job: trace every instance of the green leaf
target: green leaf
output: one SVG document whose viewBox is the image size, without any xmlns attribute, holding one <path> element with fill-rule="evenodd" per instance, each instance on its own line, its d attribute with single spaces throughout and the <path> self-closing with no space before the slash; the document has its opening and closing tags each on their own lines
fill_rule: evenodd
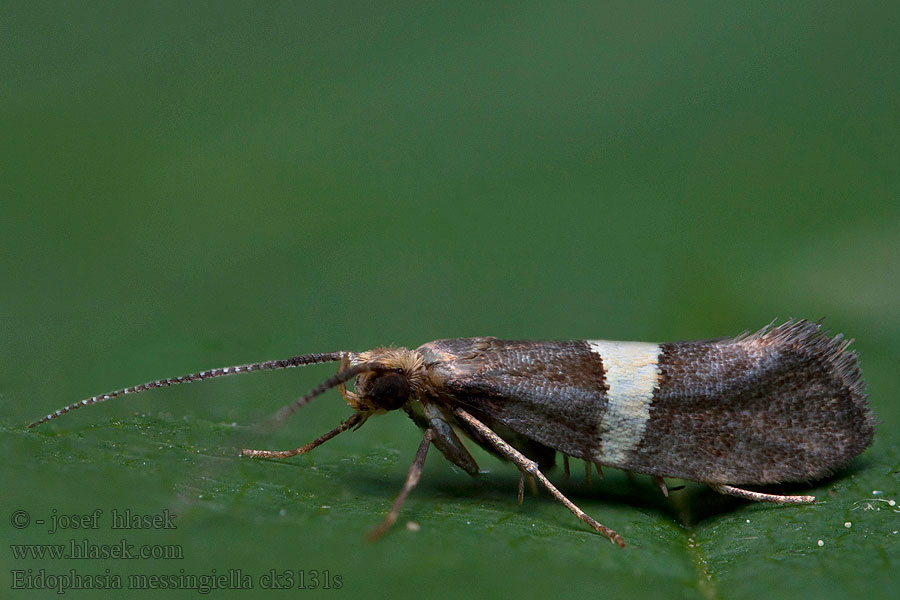
<svg viewBox="0 0 900 600">
<path fill-rule="evenodd" d="M 63 598 L 141 597 L 129 585 L 165 587 L 166 596 L 197 598 L 208 585 L 253 583 L 253 590 L 216 590 L 213 597 L 262 598 L 261 586 L 291 582 L 292 591 L 268 592 L 272 598 L 309 594 L 367 598 L 491 597 L 508 598 L 895 598 L 900 568 L 900 405 L 897 401 L 900 330 L 899 168 L 900 14 L 895 1 L 852 3 L 433 3 L 63 2 L 0 2 L 0 306 L 1 596 L 44 598 L 70 584 Z M 422 434 L 402 415 L 381 416 L 303 456 L 281 461 L 239 458 L 240 447 L 293 448 L 336 426 L 349 413 L 335 392 L 321 397 L 274 432 L 252 426 L 333 373 L 333 365 L 223 379 L 151 392 L 85 408 L 30 431 L 26 423 L 81 398 L 160 377 L 301 353 L 424 343 L 439 338 L 485 335 L 514 339 L 702 339 L 758 329 L 775 318 L 824 318 L 826 326 L 854 338 L 879 424 L 873 446 L 832 479 L 777 489 L 820 497 L 817 505 L 781 507 L 741 502 L 692 483 L 665 499 L 651 480 L 610 470 L 589 487 L 576 463 L 568 481 L 559 467 L 548 475 L 581 509 L 626 537 L 624 550 L 588 529 L 544 492 L 516 504 L 517 472 L 489 455 L 475 453 L 485 473 L 470 479 L 433 452 L 394 529 L 373 545 L 363 535 L 383 519 L 401 486 Z M 14 555 L 28 543 L 113 552 L 123 544 L 163 554 L 149 558 L 25 558 Z M 169 510 L 177 529 L 113 529 L 112 514 L 153 515 Z M 124 590 L 86 589 L 106 586 L 117 575 Z"/>
<path fill-rule="evenodd" d="M 612 470 L 589 487 L 577 467 L 567 481 L 559 468 L 553 477 L 568 496 L 594 517 L 623 534 L 629 546 L 621 550 L 587 528 L 545 494 L 527 495 L 523 507 L 515 504 L 516 472 L 487 455 L 478 454 L 479 463 L 490 472 L 473 479 L 447 465 L 437 452 L 429 457 L 423 481 L 410 497 L 396 526 L 379 543 L 364 543 L 363 533 L 378 524 L 392 503 L 416 444 L 415 435 L 376 429 L 375 440 L 367 439 L 367 427 L 300 457 L 283 460 L 239 459 L 237 450 L 256 437 L 246 428 L 192 418 L 139 415 L 77 428 L 75 422 L 26 433 L 9 427 L 3 432 L 8 450 L 27 448 L 25 469 L 7 467 L 6 480 L 18 483 L 4 492 L 4 507 L 27 510 L 33 518 L 104 512 L 98 530 L 70 529 L 49 533 L 44 526 L 8 531 L 10 544 L 67 543 L 88 539 L 93 544 L 160 544 L 181 549 L 184 561 L 93 561 L 77 563 L 81 571 L 129 574 L 207 574 L 239 570 L 257 583 L 270 570 L 340 575 L 346 588 L 378 597 L 414 595 L 417 590 L 523 595 L 552 594 L 563 580 L 569 594 L 590 595 L 599 584 L 610 593 L 665 597 L 750 597 L 763 587 L 793 593 L 814 591 L 820 597 L 835 597 L 863 588 L 874 598 L 888 590 L 896 560 L 900 507 L 888 503 L 895 498 L 900 455 L 877 446 L 851 470 L 813 489 L 823 501 L 813 506 L 780 507 L 737 501 L 692 484 L 664 499 L 648 477 L 627 478 Z M 166 509 L 176 515 L 177 530 L 111 530 L 112 510 L 155 515 Z M 62 572 L 62 563 L 20 559 L 11 567 Z"/>
</svg>

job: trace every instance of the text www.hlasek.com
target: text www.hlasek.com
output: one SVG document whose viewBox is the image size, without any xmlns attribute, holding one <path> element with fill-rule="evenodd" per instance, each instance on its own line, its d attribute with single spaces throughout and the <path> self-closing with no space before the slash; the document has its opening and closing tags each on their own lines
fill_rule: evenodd
<svg viewBox="0 0 900 600">
<path fill-rule="evenodd" d="M 65 544 L 15 544 L 9 545 L 14 559 L 61 559 L 70 560 L 93 559 L 146 559 L 179 560 L 184 559 L 183 548 L 178 544 L 165 545 L 161 544 L 134 545 L 128 543 L 125 538 L 114 544 L 99 544 L 91 543 L 85 538 L 78 540 L 72 538 Z"/>
</svg>

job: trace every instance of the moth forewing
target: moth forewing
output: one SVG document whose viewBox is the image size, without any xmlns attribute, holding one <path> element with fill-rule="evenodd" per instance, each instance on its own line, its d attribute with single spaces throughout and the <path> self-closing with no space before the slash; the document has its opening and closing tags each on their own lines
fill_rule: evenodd
<svg viewBox="0 0 900 600">
<path fill-rule="evenodd" d="M 734 339 L 660 344 L 593 341 L 527 342 L 479 338 L 434 341 L 419 348 L 455 403 L 491 427 L 505 427 L 533 442 L 577 458 L 638 473 L 724 485 L 756 485 L 814 480 L 835 472 L 871 444 L 875 419 L 869 408 L 856 357 L 841 336 L 827 337 L 816 323 L 790 321 L 781 326 Z"/>
</svg>

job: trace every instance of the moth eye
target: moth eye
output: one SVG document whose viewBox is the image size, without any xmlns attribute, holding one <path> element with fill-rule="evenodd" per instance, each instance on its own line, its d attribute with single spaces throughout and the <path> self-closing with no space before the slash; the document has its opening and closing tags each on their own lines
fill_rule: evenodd
<svg viewBox="0 0 900 600">
<path fill-rule="evenodd" d="M 368 394 L 368 398 L 376 408 L 387 410 L 394 410 L 402 407 L 406 402 L 410 395 L 409 379 L 400 373 L 389 373 L 373 379 Z"/>
</svg>

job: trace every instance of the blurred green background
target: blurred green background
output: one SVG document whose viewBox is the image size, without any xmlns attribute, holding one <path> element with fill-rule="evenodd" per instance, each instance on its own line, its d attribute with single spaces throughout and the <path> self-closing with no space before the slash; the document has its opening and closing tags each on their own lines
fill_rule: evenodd
<svg viewBox="0 0 900 600">
<path fill-rule="evenodd" d="M 164 574 L 209 575 L 239 570 L 258 587 L 266 574 L 290 572 L 307 594 L 376 598 L 460 596 L 757 598 L 764 595 L 885 598 L 895 591 L 900 520 L 900 445 L 897 366 L 900 362 L 900 159 L 900 14 L 895 3 L 565 3 L 196 3 L 4 2 L 0 7 L 0 191 L 0 326 L 2 431 L 0 589 L 13 587 L 15 573 L 97 575 Z M 158 391 L 74 413 L 53 425 L 25 432 L 27 422 L 80 398 L 160 377 L 307 352 L 418 344 L 438 338 L 477 335 L 542 339 L 597 338 L 665 341 L 731 335 L 789 317 L 820 318 L 855 341 L 880 425 L 872 448 L 832 480 L 787 488 L 825 498 L 818 506 L 781 508 L 730 501 L 693 484 L 665 501 L 649 480 L 612 471 L 589 488 L 579 467 L 566 482 L 559 469 L 550 476 L 587 512 L 624 535 L 630 545 L 622 551 L 588 530 L 545 494 L 515 505 L 516 470 L 478 452 L 484 475 L 472 481 L 434 452 L 394 531 L 376 545 L 362 542 L 398 492 L 421 435 L 401 413 L 376 419 L 304 456 L 281 462 L 237 459 L 240 447 L 291 448 L 315 438 L 350 413 L 334 392 L 318 400 L 273 434 L 249 427 L 334 372 L 331 366 L 232 378 Z M 8 544 L 129 543 L 181 547 L 182 560 L 65 560 L 16 558 Z M 112 509 L 177 514 L 177 530 L 123 531 L 109 528 Z M 100 529 L 50 532 L 34 520 L 104 510 Z M 29 512 L 29 528 L 12 527 L 14 510 Z M 97 592 L 69 590 L 69 597 L 105 597 Z M 247 599 L 252 590 L 216 594 Z"/>
</svg>

